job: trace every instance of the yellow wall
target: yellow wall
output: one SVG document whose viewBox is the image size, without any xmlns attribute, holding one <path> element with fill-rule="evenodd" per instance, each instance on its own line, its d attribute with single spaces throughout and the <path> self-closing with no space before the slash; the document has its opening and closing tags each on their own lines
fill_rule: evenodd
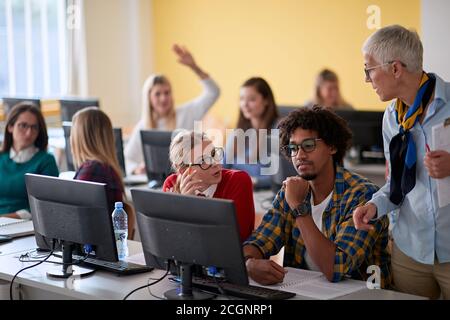
<svg viewBox="0 0 450 320">
<path fill-rule="evenodd" d="M 172 82 L 176 103 L 180 104 L 198 94 L 200 89 L 195 76 L 186 68 L 178 64 L 170 48 L 173 43 L 182 43 L 191 50 L 198 63 L 216 79 L 222 90 L 222 96 L 209 114 L 224 120 L 225 125 L 234 126 L 238 112 L 238 94 L 241 83 L 251 76 L 257 75 L 266 78 L 274 91 L 278 104 L 301 104 L 310 98 L 316 73 L 323 67 L 330 67 L 339 74 L 343 96 L 358 109 L 383 109 L 386 105 L 380 102 L 368 83 L 364 83 L 361 47 L 364 41 L 374 30 L 369 30 L 365 24 L 368 16 L 366 12 L 368 5 L 378 5 L 381 10 L 381 26 L 397 23 L 420 31 L 420 0 L 316 0 L 312 1 L 298 0 L 153 0 L 155 60 L 155 71 L 166 74 Z"/>
</svg>

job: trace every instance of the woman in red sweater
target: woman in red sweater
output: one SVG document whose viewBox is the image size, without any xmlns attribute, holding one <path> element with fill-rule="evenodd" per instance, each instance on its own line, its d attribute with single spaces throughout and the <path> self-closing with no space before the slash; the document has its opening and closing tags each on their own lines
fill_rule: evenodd
<svg viewBox="0 0 450 320">
<path fill-rule="evenodd" d="M 168 192 L 176 192 L 182 194 L 204 196 L 208 197 L 232 200 L 234 201 L 241 242 L 244 242 L 250 235 L 254 228 L 255 212 L 253 199 L 252 182 L 250 177 L 247 173 L 243 171 L 223 169 L 220 163 L 223 157 L 223 149 L 215 147 L 205 134 L 192 131 L 184 130 L 176 135 L 171 142 L 170 151 L 170 159 L 176 172 L 166 179 L 163 186 L 163 191 Z"/>
</svg>

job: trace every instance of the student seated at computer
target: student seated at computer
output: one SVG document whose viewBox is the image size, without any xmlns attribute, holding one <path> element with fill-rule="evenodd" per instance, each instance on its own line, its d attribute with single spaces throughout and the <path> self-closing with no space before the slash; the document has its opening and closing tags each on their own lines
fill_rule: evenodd
<svg viewBox="0 0 450 320">
<path fill-rule="evenodd" d="M 73 156 L 76 173 L 73 179 L 102 183 L 106 183 L 107 197 L 111 214 L 114 209 L 114 202 L 124 202 L 125 208 L 128 215 L 128 221 L 129 237 L 132 238 L 133 234 L 135 217 L 133 208 L 126 204 L 122 177 L 116 154 L 112 124 L 109 118 L 103 111 L 96 107 L 90 107 L 78 111 L 73 117 L 70 138 L 71 149 Z"/>
<path fill-rule="evenodd" d="M 252 178 L 253 184 L 256 189 L 265 188 L 270 188 L 272 180 L 271 175 L 264 175 L 260 172 L 263 166 L 260 156 L 264 156 L 268 154 L 267 150 L 261 150 L 262 143 L 267 142 L 267 146 L 270 146 L 270 130 L 276 126 L 278 113 L 273 93 L 267 81 L 259 77 L 253 77 L 244 82 L 240 89 L 240 109 L 238 122 L 236 128 L 235 134 L 238 134 L 240 129 L 244 131 L 251 130 L 256 130 L 257 142 L 246 142 L 245 148 L 238 148 L 238 139 L 232 136 L 228 137 L 226 149 L 226 162 L 223 167 L 227 168 L 246 171 Z M 266 130 L 267 136 L 262 135 L 261 129 Z M 239 150 L 243 150 L 242 155 Z"/>
<path fill-rule="evenodd" d="M 215 147 L 212 142 L 205 134 L 197 132 L 184 130 L 176 135 L 173 139 L 170 146 L 170 160 L 176 172 L 167 178 L 163 186 L 163 191 L 172 192 L 189 195 L 194 195 L 233 200 L 235 204 L 237 219 L 241 241 L 243 241 L 248 238 L 253 230 L 255 221 L 255 212 L 253 198 L 252 183 L 249 175 L 243 171 L 223 169 L 220 163 L 223 157 L 223 149 Z M 189 214 L 189 208 L 186 208 L 186 214 Z"/>
<path fill-rule="evenodd" d="M 314 96 L 312 100 L 307 102 L 305 105 L 311 107 L 317 104 L 327 108 L 331 110 L 353 110 L 353 108 L 342 96 L 340 90 L 338 77 L 336 73 L 328 69 L 323 69 L 317 76 L 315 85 L 314 90 Z"/>
<path fill-rule="evenodd" d="M 174 45 L 173 49 L 178 58 L 178 62 L 188 67 L 200 78 L 203 91 L 198 97 L 175 108 L 172 93 L 171 83 L 165 75 L 157 74 L 150 75 L 144 83 L 142 90 L 142 108 L 141 119 L 135 127 L 129 141 L 124 150 L 126 163 L 126 168 L 127 174 L 141 174 L 145 173 L 144 159 L 142 149 L 140 130 L 148 130 L 153 129 L 169 131 L 176 129 L 185 129 L 190 130 L 194 129 L 194 121 L 200 121 L 207 112 L 217 100 L 220 93 L 220 89 L 212 78 L 204 71 L 199 67 L 191 54 L 185 47 Z"/>
<path fill-rule="evenodd" d="M 58 176 L 58 169 L 54 157 L 47 152 L 48 138 L 46 124 L 43 116 L 41 112 L 34 104 L 23 102 L 14 106 L 8 115 L 5 126 L 4 139 L 0 155 L 0 216 L 4 217 L 30 219 L 31 217 L 24 175 L 30 173 L 53 176 Z"/>
<path fill-rule="evenodd" d="M 367 179 L 345 169 L 342 165 L 343 157 L 350 144 L 351 133 L 344 120 L 325 108 L 313 107 L 300 109 L 292 113 L 279 124 L 280 134 L 280 144 L 298 172 L 298 176 L 287 178 L 261 223 L 244 245 L 244 255 L 249 276 L 259 283 L 270 284 L 284 281 L 285 269 L 269 259 L 284 247 L 284 266 L 321 271 L 329 281 L 336 282 L 350 276 L 356 279 L 365 279 L 372 274 L 368 274 L 367 267 L 372 266 L 378 267 L 382 287 L 388 287 L 391 281 L 389 265 L 390 257 L 387 249 L 389 219 L 383 218 L 372 224 L 373 229 L 368 231 L 357 231 L 352 218 L 353 210 L 370 199 L 378 188 Z"/>
</svg>

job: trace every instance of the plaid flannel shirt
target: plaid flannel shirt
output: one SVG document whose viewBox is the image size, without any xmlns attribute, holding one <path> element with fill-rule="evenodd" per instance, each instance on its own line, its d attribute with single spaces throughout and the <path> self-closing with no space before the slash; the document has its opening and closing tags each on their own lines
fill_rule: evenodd
<svg viewBox="0 0 450 320">
<path fill-rule="evenodd" d="M 361 280 L 367 280 L 367 267 L 371 265 L 379 266 L 381 273 L 381 287 L 385 288 L 389 287 L 391 282 L 390 265 L 390 255 L 387 248 L 388 242 L 388 231 L 389 221 L 386 216 L 373 222 L 374 230 L 370 231 L 355 230 L 352 215 L 354 209 L 370 200 L 373 194 L 379 188 L 365 178 L 351 172 L 340 166 L 336 166 L 336 172 L 335 183 L 332 198 L 323 213 L 322 220 L 322 232 L 329 240 L 334 242 L 336 246 L 334 265 L 333 282 L 337 282 L 347 276 Z M 294 216 L 285 199 L 285 193 L 283 187 L 273 200 L 272 207 L 265 215 L 260 225 L 243 245 L 249 244 L 256 246 L 266 259 L 278 253 L 283 246 L 285 247 L 284 258 L 284 266 L 300 268 L 306 268 L 305 259 L 306 248 L 300 232 L 296 225 Z M 312 197 L 309 192 L 306 198 Z"/>
</svg>

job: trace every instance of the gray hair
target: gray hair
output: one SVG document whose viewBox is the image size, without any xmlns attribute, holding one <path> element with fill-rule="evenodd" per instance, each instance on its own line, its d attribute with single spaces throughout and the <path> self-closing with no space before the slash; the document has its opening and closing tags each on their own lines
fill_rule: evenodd
<svg viewBox="0 0 450 320">
<path fill-rule="evenodd" d="M 423 68 L 423 47 L 420 39 L 416 31 L 407 29 L 399 25 L 391 25 L 378 30 L 367 39 L 364 44 L 362 49 L 363 53 L 371 55 L 376 60 L 382 64 L 397 60 L 402 62 L 406 67 L 409 72 L 418 73 L 422 72 Z"/>
<path fill-rule="evenodd" d="M 182 164 L 187 164 L 191 162 L 191 152 L 194 147 L 201 144 L 205 141 L 211 142 L 211 140 L 207 137 L 205 133 L 189 130 L 182 130 L 173 138 L 170 145 L 169 158 L 172 164 L 172 166 L 176 171 Z"/>
</svg>

